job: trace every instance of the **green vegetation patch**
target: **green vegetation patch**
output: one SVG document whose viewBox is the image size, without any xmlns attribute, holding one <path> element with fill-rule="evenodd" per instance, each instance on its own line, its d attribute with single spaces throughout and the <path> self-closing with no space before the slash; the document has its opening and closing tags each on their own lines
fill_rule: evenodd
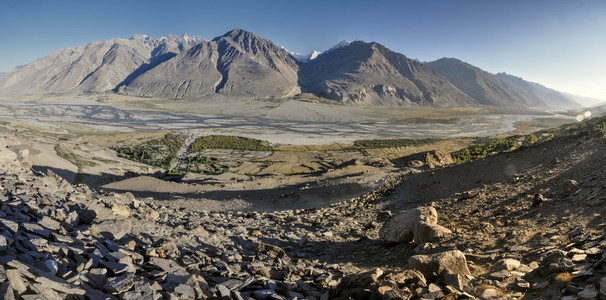
<svg viewBox="0 0 606 300">
<path fill-rule="evenodd" d="M 454 162 L 466 162 L 480 158 L 484 157 L 488 154 L 492 152 L 509 150 L 513 148 L 517 145 L 517 139 L 512 137 L 508 138 L 499 138 L 481 137 L 476 139 L 473 145 L 471 146 L 451 154 Z"/>
<path fill-rule="evenodd" d="M 354 142 L 354 147 L 361 149 L 374 149 L 381 148 L 404 147 L 410 147 L 419 146 L 436 143 L 442 139 L 430 138 L 426 138 L 424 139 L 381 139 L 363 140 L 359 140 Z"/>
<path fill-rule="evenodd" d="M 190 156 L 186 158 L 187 167 L 186 171 L 189 172 L 201 173 L 210 174 L 216 174 L 223 173 L 229 171 L 229 167 L 222 164 L 221 159 L 214 157 L 209 157 L 198 154 L 194 156 Z"/>
<path fill-rule="evenodd" d="M 188 152 L 193 153 L 199 152 L 208 149 L 229 149 L 238 150 L 261 151 L 271 151 L 273 150 L 268 141 L 260 140 L 251 138 L 232 136 L 216 135 L 199 137 L 192 143 Z"/>
<path fill-rule="evenodd" d="M 136 146 L 113 146 L 112 149 L 116 151 L 119 156 L 131 160 L 167 169 L 171 167 L 172 163 L 177 159 L 177 153 L 185 141 L 185 136 L 168 133 L 160 139 L 155 139 Z"/>
<path fill-rule="evenodd" d="M 516 136 L 505 138 L 495 138 L 487 137 L 477 138 L 473 145 L 459 151 L 450 154 L 455 162 L 465 162 L 484 157 L 489 153 L 510 150 L 519 147 L 529 147 L 536 144 L 540 144 L 550 140 L 556 137 L 571 136 L 579 136 L 591 134 L 603 134 L 606 129 L 606 116 L 596 118 L 592 118 L 578 123 L 563 125 L 557 128 L 552 128 L 538 131 L 532 134 L 521 136 Z"/>
</svg>

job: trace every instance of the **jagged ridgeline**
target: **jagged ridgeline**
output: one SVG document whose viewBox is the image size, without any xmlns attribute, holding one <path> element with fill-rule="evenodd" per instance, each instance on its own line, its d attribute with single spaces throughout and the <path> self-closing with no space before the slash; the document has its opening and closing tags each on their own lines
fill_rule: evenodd
<svg viewBox="0 0 606 300">
<path fill-rule="evenodd" d="M 211 40 L 191 36 L 181 37 L 170 35 L 160 38 L 138 35 L 128 39 L 114 39 L 56 51 L 43 58 L 12 70 L 0 77 L 0 95 L 13 95 L 37 93 L 111 92 L 133 96 L 196 100 L 211 99 L 278 99 L 291 98 L 301 94 L 310 94 L 330 101 L 356 105 L 454 107 L 472 107 L 484 105 L 503 107 L 579 107 L 570 96 L 506 74 L 492 74 L 459 60 L 445 58 L 431 63 L 422 63 L 395 52 L 378 43 L 358 41 L 343 43 L 309 59 L 298 60 L 290 53 L 273 42 L 241 29 L 237 28 Z"/>
</svg>

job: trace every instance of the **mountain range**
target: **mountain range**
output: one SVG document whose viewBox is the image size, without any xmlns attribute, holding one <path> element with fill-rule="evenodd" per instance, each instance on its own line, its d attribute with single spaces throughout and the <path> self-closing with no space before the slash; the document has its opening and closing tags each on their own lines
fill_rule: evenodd
<svg viewBox="0 0 606 300">
<path fill-rule="evenodd" d="M 455 106 L 544 107 L 573 107 L 578 105 L 571 96 L 505 73 L 493 74 L 454 58 L 444 58 L 431 62 L 421 63 L 374 42 L 369 43 L 361 41 L 343 42 L 324 52 L 316 52 L 306 55 L 292 53 L 268 40 L 247 31 L 237 28 L 211 40 L 188 35 L 154 38 L 144 35 L 136 35 L 128 39 L 114 39 L 56 51 L 27 65 L 18 67 L 0 76 L 0 95 L 58 92 L 112 92 L 136 96 L 197 100 L 216 97 L 264 99 L 289 97 L 302 93 L 308 93 L 352 105 L 423 106 L 451 107 Z"/>
</svg>

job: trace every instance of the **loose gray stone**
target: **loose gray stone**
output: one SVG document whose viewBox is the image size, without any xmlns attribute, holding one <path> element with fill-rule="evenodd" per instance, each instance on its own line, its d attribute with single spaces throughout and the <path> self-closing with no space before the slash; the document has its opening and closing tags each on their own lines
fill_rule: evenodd
<svg viewBox="0 0 606 300">
<path fill-rule="evenodd" d="M 529 287 L 531 286 L 529 282 L 523 279 L 518 278 L 516 281 L 516 288 L 519 290 L 525 291 L 531 288 Z"/>
<path fill-rule="evenodd" d="M 3 226 L 10 230 L 11 233 L 14 234 L 18 231 L 19 226 L 18 223 L 14 222 L 10 220 L 4 219 L 0 219 L 0 224 L 1 222 Z"/>
<path fill-rule="evenodd" d="M 39 225 L 35 223 L 33 223 L 25 222 L 21 224 L 25 231 L 41 236 L 46 238 L 50 237 L 51 232 L 50 230 Z"/>
<path fill-rule="evenodd" d="M 44 261 L 44 265 L 45 267 L 49 272 L 49 274 L 54 275 L 56 275 L 58 271 L 58 266 L 57 262 L 53 259 L 48 259 Z"/>
<path fill-rule="evenodd" d="M 575 254 L 571 259 L 572 262 L 578 263 L 585 262 L 587 255 L 588 254 Z"/>
<path fill-rule="evenodd" d="M 48 278 L 44 275 L 41 275 L 37 277 L 36 276 L 35 281 L 42 284 L 47 287 L 59 292 L 75 295 L 84 295 L 86 291 L 78 286 L 66 281 L 56 277 L 52 278 Z"/>
<path fill-rule="evenodd" d="M 600 295 L 601 297 L 606 298 L 606 277 L 602 277 L 599 283 L 600 291 L 599 289 Z"/>
<path fill-rule="evenodd" d="M 74 211 L 73 211 L 69 213 L 68 213 L 65 219 L 65 222 L 71 226 L 75 227 L 76 226 L 79 224 L 79 217 L 78 212 Z"/>
<path fill-rule="evenodd" d="M 149 283 L 139 281 L 134 284 L 134 291 L 130 291 L 125 293 L 121 295 L 121 300 L 141 300 L 145 299 L 156 300 L 162 300 L 162 295 L 154 290 L 152 288 Z"/>
<path fill-rule="evenodd" d="M 129 221 L 125 220 L 108 220 L 97 224 L 93 224 L 90 228 L 91 235 L 98 237 L 102 237 L 111 240 L 119 240 L 131 231 L 131 225 Z"/>
<path fill-rule="evenodd" d="M 12 288 L 10 283 L 7 281 L 8 282 L 4 282 L 0 287 L 0 299 L 9 300 L 13 300 L 17 299 L 15 297 L 13 288 Z"/>
<path fill-rule="evenodd" d="M 571 260 L 565 257 L 561 257 L 554 261 L 553 263 L 549 264 L 549 270 L 551 273 L 562 272 L 569 272 L 573 270 L 574 264 Z"/>
<path fill-rule="evenodd" d="M 583 291 L 579 292 L 577 295 L 579 299 L 580 300 L 592 300 L 597 299 L 598 295 L 598 292 L 593 285 L 586 285 Z"/>
<path fill-rule="evenodd" d="M 180 295 L 187 297 L 195 298 L 196 294 L 194 288 L 188 285 L 184 284 L 181 284 L 176 287 L 175 286 L 174 292 Z"/>
<path fill-rule="evenodd" d="M 231 297 L 231 291 L 226 287 L 221 284 L 215 285 L 219 295 L 219 297 Z"/>
<path fill-rule="evenodd" d="M 464 287 L 469 283 L 469 279 L 465 276 L 460 274 L 445 274 L 443 277 L 445 285 L 449 285 L 459 290 L 463 290 Z"/>
<path fill-rule="evenodd" d="M 91 279 L 93 281 L 97 288 L 101 288 L 106 284 L 107 280 L 107 269 L 103 268 L 93 268 L 89 270 L 87 277 Z"/>
<path fill-rule="evenodd" d="M 105 290 L 113 294 L 117 294 L 125 292 L 129 290 L 133 287 L 135 280 L 135 275 L 131 273 L 127 273 L 120 276 L 114 277 L 109 278 L 107 282 L 104 286 Z"/>
<path fill-rule="evenodd" d="M 501 270 L 501 271 L 494 272 L 489 275 L 489 278 L 502 281 L 503 280 L 511 276 L 511 274 L 509 271 L 505 270 Z"/>
<path fill-rule="evenodd" d="M 62 227 L 61 226 L 59 222 L 47 216 L 43 216 L 41 220 L 38 223 L 39 225 L 48 229 L 57 231 L 58 230 Z"/>
<path fill-rule="evenodd" d="M 521 265 L 521 262 L 515 259 L 509 258 L 505 258 L 499 262 L 499 267 L 502 269 L 510 271 L 518 269 Z"/>
<path fill-rule="evenodd" d="M 148 263 L 153 266 L 156 267 L 161 270 L 172 273 L 176 275 L 186 275 L 190 274 L 186 271 L 186 269 L 179 265 L 174 261 L 173 260 L 156 257 L 151 257 Z"/>
<path fill-rule="evenodd" d="M 13 269 L 8 269 L 10 270 L 6 270 L 6 274 L 11 287 L 20 294 L 26 291 L 28 289 L 27 288 L 19 270 Z"/>
<path fill-rule="evenodd" d="M 487 288 L 481 293 L 480 298 L 482 300 L 495 299 L 499 297 L 499 293 L 498 290 L 491 288 Z"/>
<path fill-rule="evenodd" d="M 274 295 L 277 295 L 275 291 L 269 289 L 265 289 L 263 290 L 257 290 L 253 291 L 252 297 L 255 299 L 261 300 L 266 299 Z"/>
<path fill-rule="evenodd" d="M 3 265 L 0 264 L 0 283 L 5 282 L 7 280 L 7 276 L 6 271 Z"/>
<path fill-rule="evenodd" d="M 37 294 L 45 296 L 41 299 L 50 300 L 62 300 L 66 297 L 61 296 L 59 293 L 43 284 L 37 283 L 29 286 L 37 293 Z"/>
<path fill-rule="evenodd" d="M 0 251 L 2 252 L 6 251 L 9 245 L 9 242 L 5 236 L 0 234 Z"/>
<path fill-rule="evenodd" d="M 120 275 L 124 273 L 125 273 L 131 269 L 129 265 L 117 262 L 105 261 L 103 261 L 99 263 L 104 266 L 108 269 L 115 275 Z"/>
<path fill-rule="evenodd" d="M 79 219 L 79 224 L 85 225 L 89 225 L 93 222 L 97 215 L 97 214 L 94 210 L 86 209 L 84 210 L 79 211 L 78 215 Z"/>
<path fill-rule="evenodd" d="M 224 286 L 231 290 L 233 290 L 237 289 L 244 284 L 242 280 L 234 279 L 230 279 L 226 281 L 221 283 Z"/>
</svg>

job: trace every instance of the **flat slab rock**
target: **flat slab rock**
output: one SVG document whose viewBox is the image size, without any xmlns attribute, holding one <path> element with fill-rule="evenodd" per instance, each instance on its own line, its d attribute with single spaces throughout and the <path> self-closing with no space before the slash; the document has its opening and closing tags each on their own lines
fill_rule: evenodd
<svg viewBox="0 0 606 300">
<path fill-rule="evenodd" d="M 135 283 L 135 275 L 132 273 L 128 273 L 115 277 L 109 278 L 107 282 L 104 287 L 107 291 L 114 294 L 118 294 L 123 293 L 131 289 Z"/>
</svg>

